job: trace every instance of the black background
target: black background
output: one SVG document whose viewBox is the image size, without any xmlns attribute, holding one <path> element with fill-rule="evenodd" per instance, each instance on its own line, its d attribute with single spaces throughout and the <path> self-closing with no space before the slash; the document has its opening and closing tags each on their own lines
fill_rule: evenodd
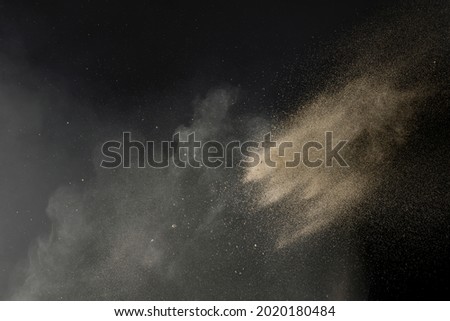
<svg viewBox="0 0 450 321">
<path fill-rule="evenodd" d="M 274 2 L 270 4 L 217 2 L 171 4 L 152 1 L 125 2 L 101 1 L 26 1 L 1 1 L 0 6 L 0 53 L 10 67 L 2 66 L 2 82 L 13 83 L 32 92 L 44 91 L 52 96 L 63 91 L 70 103 L 58 102 L 47 109 L 43 133 L 47 155 L 35 155 L 36 161 L 29 164 L 37 174 L 20 178 L 21 182 L 8 185 L 7 201 L 2 214 L 2 241 L 0 259 L 4 262 L 0 286 L 7 290 L 18 263 L 26 259 L 29 246 L 40 235 L 48 233 L 50 226 L 45 211 L 47 200 L 56 187 L 91 175 L 92 167 L 90 155 L 94 133 L 99 124 L 121 124 L 121 130 L 138 129 L 155 137 L 167 135 L 179 124 L 189 122 L 192 112 L 191 102 L 197 93 L 222 85 L 237 87 L 244 91 L 245 109 L 235 113 L 260 113 L 268 115 L 291 111 L 295 102 L 309 96 L 318 87 L 322 86 L 336 63 L 333 45 L 350 30 L 383 12 L 397 9 L 388 1 L 304 1 L 293 3 Z M 448 112 L 423 116 L 412 143 L 404 148 L 407 153 L 414 148 L 415 164 L 409 172 L 393 172 L 398 178 L 397 183 L 387 187 L 377 196 L 383 206 L 361 205 L 360 212 L 377 214 L 378 220 L 368 220 L 354 231 L 364 265 L 368 287 L 368 299 L 449 299 L 450 280 L 448 198 L 449 177 L 448 144 Z M 402 216 L 409 205 L 416 219 L 403 220 Z M 439 93 L 434 103 L 446 102 L 446 93 Z M 423 220 L 431 216 L 439 218 L 424 227 Z M 88 105 L 90 110 L 74 109 L 75 105 Z M 388 220 L 393 224 L 385 225 L 378 222 Z M 17 209 L 28 214 L 15 215 Z M 69 121 L 72 129 L 63 126 Z M 399 156 L 399 163 L 406 161 Z"/>
</svg>

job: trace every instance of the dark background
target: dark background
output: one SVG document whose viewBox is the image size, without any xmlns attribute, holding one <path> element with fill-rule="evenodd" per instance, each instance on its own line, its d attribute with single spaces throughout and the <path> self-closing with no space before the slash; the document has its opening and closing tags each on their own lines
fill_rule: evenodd
<svg viewBox="0 0 450 321">
<path fill-rule="evenodd" d="M 48 198 L 59 185 L 80 184 L 92 175 L 92 148 L 110 133 L 95 131 L 106 124 L 111 128 L 139 130 L 150 137 L 166 137 L 180 124 L 189 123 L 192 112 L 191 102 L 198 93 L 222 85 L 237 87 L 244 93 L 242 110 L 234 110 L 234 114 L 253 113 L 269 116 L 291 111 L 296 102 L 312 95 L 318 87 L 323 86 L 336 64 L 335 45 L 346 33 L 384 12 L 399 9 L 388 1 L 302 1 L 295 4 L 276 2 L 270 4 L 254 3 L 207 2 L 203 4 L 171 4 L 148 1 L 131 2 L 97 1 L 0 1 L 0 76 L 3 90 L 10 90 L 13 98 L 32 103 L 36 99 L 44 100 L 42 127 L 21 146 L 1 145 L 1 182 L 0 262 L 0 298 L 6 298 L 19 263 L 26 261 L 29 247 L 37 237 L 49 232 L 50 224 L 45 212 Z M 378 220 L 369 220 L 357 228 L 355 233 L 368 285 L 367 299 L 449 299 L 450 278 L 448 200 L 448 112 L 423 116 L 410 148 L 415 150 L 415 166 L 408 172 L 396 171 L 398 183 L 379 192 L 379 199 L 383 206 L 363 205 L 359 211 L 378 214 Z M 416 219 L 402 220 L 405 207 L 411 207 Z M 446 101 L 446 93 L 436 94 L 435 105 Z M 432 216 L 439 218 L 430 225 L 423 225 L 423 219 Z M 27 120 L 37 117 L 32 110 L 26 111 Z M 8 139 L 7 125 L 3 124 L 3 138 Z M 41 146 L 36 152 L 24 146 Z M 431 140 L 432 152 L 416 152 L 429 148 Z M 378 222 L 390 220 L 389 228 Z M 23 98 L 20 91 L 26 91 L 28 98 Z M 416 7 L 412 2 L 405 7 Z"/>
</svg>

